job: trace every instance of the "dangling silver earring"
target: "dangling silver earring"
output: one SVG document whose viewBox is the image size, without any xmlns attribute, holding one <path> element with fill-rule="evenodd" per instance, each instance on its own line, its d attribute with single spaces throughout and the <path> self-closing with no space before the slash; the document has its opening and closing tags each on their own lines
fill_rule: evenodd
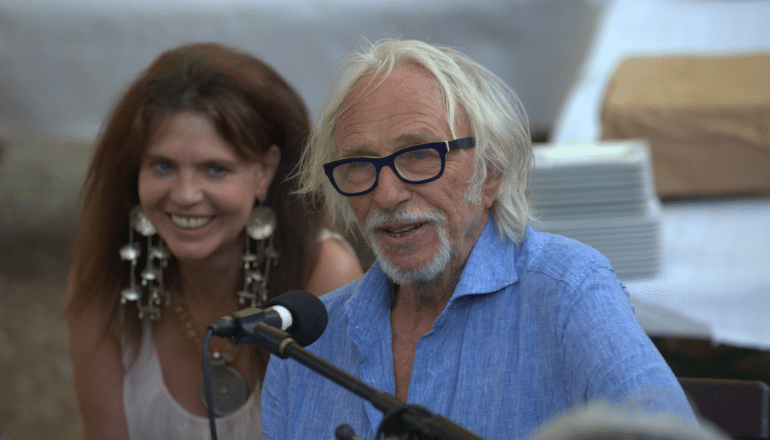
<svg viewBox="0 0 770 440">
<path fill-rule="evenodd" d="M 160 318 L 161 297 L 165 299 L 166 303 L 170 304 L 170 297 L 164 286 L 163 269 L 167 266 L 169 254 L 155 229 L 142 210 L 140 205 L 136 205 L 131 209 L 129 224 L 129 243 L 120 248 L 121 259 L 130 262 L 129 286 L 121 290 L 121 303 L 125 304 L 129 301 L 136 301 L 140 320 L 146 316 L 153 321 Z M 147 257 L 145 266 L 140 275 L 141 281 L 137 282 L 136 269 L 139 257 L 142 253 L 142 246 L 140 242 L 134 240 L 134 230 L 146 238 Z"/>
<path fill-rule="evenodd" d="M 245 249 L 242 259 L 244 266 L 244 289 L 238 293 L 240 305 L 250 301 L 250 307 L 259 307 L 267 301 L 268 297 L 267 285 L 271 266 L 276 266 L 279 256 L 273 245 L 273 236 L 277 222 L 275 212 L 269 207 L 265 205 L 258 205 L 252 211 L 246 226 L 246 238 Z"/>
</svg>

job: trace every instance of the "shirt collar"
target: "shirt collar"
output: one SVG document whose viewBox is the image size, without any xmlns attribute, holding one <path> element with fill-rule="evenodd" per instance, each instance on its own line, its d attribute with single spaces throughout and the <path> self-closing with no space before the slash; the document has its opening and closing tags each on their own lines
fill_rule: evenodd
<svg viewBox="0 0 770 440">
<path fill-rule="evenodd" d="M 490 216 L 482 232 L 476 242 L 467 260 L 459 281 L 452 296 L 452 300 L 460 296 L 491 293 L 502 289 L 516 282 L 518 278 L 514 263 L 519 246 L 515 246 L 509 238 L 500 232 L 491 216 Z"/>
</svg>

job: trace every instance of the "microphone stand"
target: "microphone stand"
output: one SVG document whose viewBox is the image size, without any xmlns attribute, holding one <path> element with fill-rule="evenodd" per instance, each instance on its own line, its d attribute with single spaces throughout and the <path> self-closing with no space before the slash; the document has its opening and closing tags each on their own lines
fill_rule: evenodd
<svg viewBox="0 0 770 440">
<path fill-rule="evenodd" d="M 259 345 L 283 359 L 292 358 L 343 387 L 372 403 L 379 410 L 386 415 L 378 428 L 377 439 L 380 435 L 419 440 L 483 440 L 482 438 L 441 416 L 433 414 L 425 408 L 415 405 L 408 405 L 391 395 L 380 391 L 368 385 L 303 348 L 284 331 L 260 322 L 246 339 Z"/>
<path fill-rule="evenodd" d="M 203 375 L 205 394 L 205 399 L 207 410 L 211 440 L 217 440 L 217 435 L 214 409 L 210 367 L 209 362 L 208 350 L 210 338 L 213 334 L 213 331 L 210 327 L 205 334 L 202 346 Z"/>
</svg>

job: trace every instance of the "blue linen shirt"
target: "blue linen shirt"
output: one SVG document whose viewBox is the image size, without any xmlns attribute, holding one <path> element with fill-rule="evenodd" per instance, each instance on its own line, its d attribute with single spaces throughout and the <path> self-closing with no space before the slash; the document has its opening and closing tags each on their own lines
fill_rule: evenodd
<svg viewBox="0 0 770 440">
<path fill-rule="evenodd" d="M 451 299 L 430 330 L 417 345 L 408 393 L 408 403 L 420 404 L 486 439 L 521 439 L 562 411 L 590 401 L 622 402 L 640 409 L 678 414 L 694 420 L 694 415 L 676 378 L 635 318 L 626 289 L 616 276 L 608 260 L 593 248 L 568 238 L 527 229 L 523 243 L 516 244 L 501 235 L 490 218 L 472 250 Z M 324 335 L 307 349 L 378 390 L 395 395 L 390 313 L 394 287 L 376 262 L 362 278 L 322 297 L 329 314 L 329 323 Z M 363 399 L 292 359 L 271 358 L 262 393 L 264 439 L 334 439 L 334 428 L 345 422 L 363 439 L 373 439 L 384 414 Z"/>
</svg>

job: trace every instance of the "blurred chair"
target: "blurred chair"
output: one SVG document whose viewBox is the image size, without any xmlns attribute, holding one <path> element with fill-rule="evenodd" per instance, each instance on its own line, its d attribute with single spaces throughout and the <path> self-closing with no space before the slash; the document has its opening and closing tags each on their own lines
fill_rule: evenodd
<svg viewBox="0 0 770 440">
<path fill-rule="evenodd" d="M 693 404 L 694 408 L 699 416 L 710 421 L 735 438 L 744 439 L 765 439 L 769 438 L 770 400 L 770 392 L 767 384 L 759 381 L 701 378 L 679 378 L 680 383 Z"/>
<path fill-rule="evenodd" d="M 680 383 L 691 401 L 695 410 L 699 417 L 707 419 L 732 436 L 739 439 L 767 439 L 769 435 L 768 429 L 770 415 L 769 394 L 769 387 L 765 382 L 759 381 L 703 378 L 679 378 Z"/>
</svg>

